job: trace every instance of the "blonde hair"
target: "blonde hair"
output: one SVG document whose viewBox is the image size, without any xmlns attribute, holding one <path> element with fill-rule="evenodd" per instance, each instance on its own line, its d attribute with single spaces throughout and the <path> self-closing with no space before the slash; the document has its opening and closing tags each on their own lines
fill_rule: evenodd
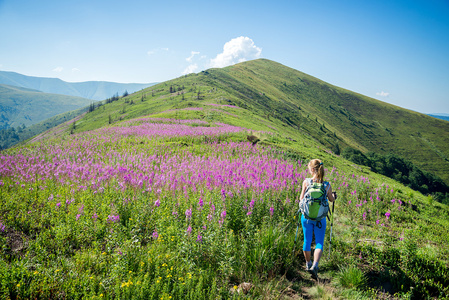
<svg viewBox="0 0 449 300">
<path fill-rule="evenodd" d="M 324 168 L 323 163 L 321 160 L 317 159 L 314 159 L 310 161 L 308 165 L 313 169 L 315 170 L 318 182 L 323 182 L 324 174 Z"/>
</svg>

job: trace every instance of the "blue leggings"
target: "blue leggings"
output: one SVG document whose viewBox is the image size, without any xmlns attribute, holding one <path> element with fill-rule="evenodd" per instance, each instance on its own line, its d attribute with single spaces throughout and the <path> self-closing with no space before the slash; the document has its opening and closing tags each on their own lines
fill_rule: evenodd
<svg viewBox="0 0 449 300">
<path fill-rule="evenodd" d="M 301 217 L 301 222 L 304 234 L 304 238 L 303 251 L 311 251 L 311 247 L 313 236 L 315 236 L 315 242 L 316 246 L 315 249 L 323 249 L 325 235 L 326 227 L 326 218 L 320 220 L 321 224 L 321 228 L 318 228 L 317 221 L 313 221 L 306 219 L 303 214 Z"/>
</svg>

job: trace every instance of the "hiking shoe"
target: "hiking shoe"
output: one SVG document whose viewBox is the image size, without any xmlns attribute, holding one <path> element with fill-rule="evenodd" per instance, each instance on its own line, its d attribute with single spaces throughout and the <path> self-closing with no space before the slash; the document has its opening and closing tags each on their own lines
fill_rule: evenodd
<svg viewBox="0 0 449 300">
<path fill-rule="evenodd" d="M 310 263 L 306 263 L 306 271 L 309 271 L 312 267 L 313 263 L 311 261 Z"/>
<path fill-rule="evenodd" d="M 317 276 L 319 268 L 316 265 L 315 267 L 309 268 L 308 271 L 311 275 L 311 276 L 313 279 L 317 279 L 318 276 Z"/>
</svg>

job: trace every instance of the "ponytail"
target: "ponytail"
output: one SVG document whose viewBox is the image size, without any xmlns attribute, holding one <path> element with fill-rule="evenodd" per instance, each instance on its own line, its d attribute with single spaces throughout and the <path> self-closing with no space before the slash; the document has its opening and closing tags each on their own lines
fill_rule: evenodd
<svg viewBox="0 0 449 300">
<path fill-rule="evenodd" d="M 315 170 L 317 179 L 319 182 L 323 182 L 324 176 L 324 168 L 323 163 L 321 160 L 317 159 L 314 159 L 309 162 L 309 166 Z"/>
</svg>

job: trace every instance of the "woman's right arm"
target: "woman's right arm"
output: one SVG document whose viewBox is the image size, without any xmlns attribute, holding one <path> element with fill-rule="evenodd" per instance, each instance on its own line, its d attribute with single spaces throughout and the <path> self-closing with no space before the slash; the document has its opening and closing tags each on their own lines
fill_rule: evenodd
<svg viewBox="0 0 449 300">
<path fill-rule="evenodd" d="M 304 194 L 307 187 L 307 182 L 308 181 L 304 180 L 302 185 L 301 196 L 300 194 L 300 199 L 301 201 L 304 197 Z"/>
</svg>

